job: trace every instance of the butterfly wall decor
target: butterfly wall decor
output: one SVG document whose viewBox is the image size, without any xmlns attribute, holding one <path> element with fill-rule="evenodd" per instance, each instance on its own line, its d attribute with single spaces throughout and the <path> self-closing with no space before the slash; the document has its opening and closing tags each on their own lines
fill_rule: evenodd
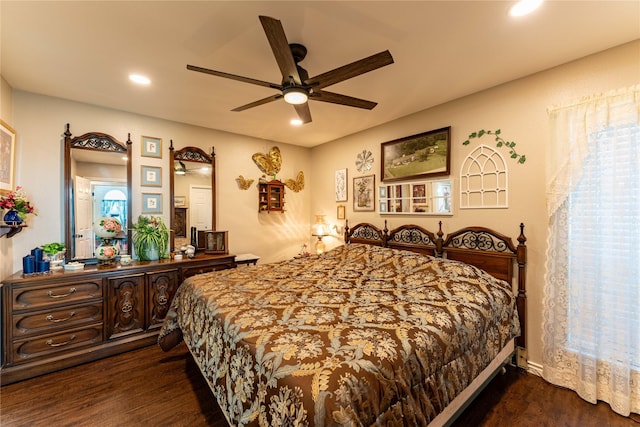
<svg viewBox="0 0 640 427">
<path fill-rule="evenodd" d="M 284 183 L 288 188 L 295 192 L 298 192 L 304 189 L 304 175 L 303 171 L 299 171 L 295 180 L 293 179 L 286 179 Z"/>
<path fill-rule="evenodd" d="M 253 154 L 252 158 L 254 162 L 262 172 L 269 176 L 274 176 L 279 172 L 281 168 L 282 160 L 281 154 L 279 148 L 276 146 L 271 149 L 268 154 L 258 153 Z"/>
<path fill-rule="evenodd" d="M 249 188 L 254 181 L 254 179 L 246 179 L 241 175 L 239 175 L 239 176 L 236 180 L 240 188 L 240 189 L 245 190 L 249 189 Z"/>
</svg>

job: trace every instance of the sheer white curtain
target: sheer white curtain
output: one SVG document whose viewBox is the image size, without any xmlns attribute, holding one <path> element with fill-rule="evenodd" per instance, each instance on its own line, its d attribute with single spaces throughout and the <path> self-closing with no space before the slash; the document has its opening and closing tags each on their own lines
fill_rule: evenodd
<svg viewBox="0 0 640 427">
<path fill-rule="evenodd" d="M 640 122 L 640 85 L 634 87 L 583 99 L 570 105 L 549 108 L 552 135 L 547 170 L 547 190 L 549 229 L 544 305 L 543 360 L 543 377 L 551 383 L 573 389 L 585 400 L 594 403 L 598 400 L 607 401 L 615 412 L 627 416 L 632 412 L 640 414 Z"/>
</svg>

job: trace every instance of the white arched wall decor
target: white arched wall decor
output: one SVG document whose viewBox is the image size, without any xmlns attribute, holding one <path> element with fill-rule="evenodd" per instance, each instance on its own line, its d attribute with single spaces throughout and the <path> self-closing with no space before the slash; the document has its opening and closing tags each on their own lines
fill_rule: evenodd
<svg viewBox="0 0 640 427">
<path fill-rule="evenodd" d="M 497 150 L 485 145 L 480 145 L 467 156 L 461 166 L 460 175 L 460 209 L 479 208 L 508 208 L 508 171 L 504 157 Z"/>
</svg>

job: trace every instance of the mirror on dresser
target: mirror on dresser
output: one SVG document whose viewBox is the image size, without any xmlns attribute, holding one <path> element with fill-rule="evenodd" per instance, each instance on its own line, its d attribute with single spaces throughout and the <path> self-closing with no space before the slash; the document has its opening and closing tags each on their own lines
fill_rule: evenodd
<svg viewBox="0 0 640 427">
<path fill-rule="evenodd" d="M 90 132 L 77 137 L 73 137 L 68 123 L 64 135 L 64 208 L 66 261 L 81 261 L 90 263 L 95 262 L 95 251 L 101 240 L 96 238 L 93 231 L 94 220 L 101 217 L 117 217 L 121 222 L 125 231 L 116 236 L 115 243 L 119 248 L 121 253 L 128 253 L 131 239 L 131 231 L 127 229 L 131 223 L 132 208 L 131 187 L 131 142 L 130 135 L 124 144 L 110 135 L 98 132 Z"/>
<path fill-rule="evenodd" d="M 172 251 L 185 245 L 191 244 L 195 237 L 196 242 L 194 246 L 198 247 L 198 232 L 216 229 L 215 158 L 215 154 L 213 146 L 210 154 L 199 148 L 190 146 L 175 150 L 172 139 L 169 147 L 171 168 L 170 185 L 171 214 L 170 221 L 171 227 L 170 250 Z M 194 226 L 197 234 L 192 237 L 192 230 Z"/>
</svg>

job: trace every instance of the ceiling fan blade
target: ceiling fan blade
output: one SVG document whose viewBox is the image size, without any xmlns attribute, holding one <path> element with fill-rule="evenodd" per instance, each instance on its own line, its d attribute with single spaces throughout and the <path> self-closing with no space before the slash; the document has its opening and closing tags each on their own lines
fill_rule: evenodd
<svg viewBox="0 0 640 427">
<path fill-rule="evenodd" d="M 310 110 L 307 102 L 303 104 L 301 104 L 293 105 L 299 117 L 302 121 L 304 124 L 312 122 Z"/>
<path fill-rule="evenodd" d="M 317 101 L 321 101 L 331 103 L 370 110 L 374 108 L 378 103 L 366 100 L 349 96 L 321 90 L 315 90 L 311 95 L 310 99 Z"/>
<path fill-rule="evenodd" d="M 393 58 L 388 50 L 384 51 L 332 70 L 311 78 L 302 83 L 309 85 L 316 89 L 320 89 L 377 69 L 393 63 Z"/>
<path fill-rule="evenodd" d="M 217 71 L 200 67 L 191 65 L 187 65 L 187 69 L 193 71 L 199 72 L 212 75 L 239 81 L 275 89 L 282 90 L 282 85 L 259 80 L 241 76 L 219 71 Z"/>
<path fill-rule="evenodd" d="M 246 110 L 255 107 L 274 101 L 279 99 L 283 97 L 283 95 L 281 94 L 277 94 L 266 98 L 261 99 L 245 105 L 235 108 L 230 111 L 238 112 Z"/>
<path fill-rule="evenodd" d="M 283 77 L 283 81 L 289 81 L 292 77 L 297 85 L 301 85 L 301 80 L 283 28 L 281 22 L 277 19 L 265 16 L 259 16 L 262 25 L 280 70 Z"/>
</svg>

